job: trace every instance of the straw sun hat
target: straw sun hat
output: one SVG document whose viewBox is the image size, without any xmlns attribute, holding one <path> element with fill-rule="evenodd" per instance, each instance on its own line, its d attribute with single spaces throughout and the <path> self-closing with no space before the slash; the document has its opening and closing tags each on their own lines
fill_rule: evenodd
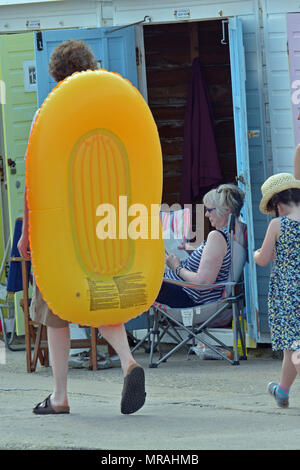
<svg viewBox="0 0 300 470">
<path fill-rule="evenodd" d="M 263 196 L 259 206 L 260 211 L 265 214 L 272 212 L 267 209 L 267 205 L 271 198 L 276 194 L 280 192 L 291 188 L 295 188 L 300 189 L 300 180 L 296 180 L 292 174 L 288 173 L 280 173 L 274 175 L 270 177 L 265 181 L 261 187 L 262 196 Z"/>
</svg>

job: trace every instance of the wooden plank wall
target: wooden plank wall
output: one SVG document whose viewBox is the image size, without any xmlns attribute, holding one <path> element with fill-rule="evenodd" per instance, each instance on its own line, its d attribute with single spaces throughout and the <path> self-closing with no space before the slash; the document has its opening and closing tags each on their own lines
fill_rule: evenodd
<svg viewBox="0 0 300 470">
<path fill-rule="evenodd" d="M 167 24 L 144 27 L 144 33 L 148 97 L 148 102 L 157 125 L 162 147 L 164 171 L 163 188 L 163 202 L 170 205 L 179 202 L 180 198 L 181 170 L 183 152 L 184 130 L 184 119 L 188 88 L 191 77 L 191 67 L 190 48 L 191 36 L 190 29 L 187 24 L 180 23 L 172 25 Z"/>
<path fill-rule="evenodd" d="M 164 175 L 163 202 L 169 205 L 180 202 L 181 170 L 183 153 L 184 133 L 184 120 L 186 103 L 191 76 L 191 68 L 193 59 L 199 55 L 201 62 L 205 68 L 205 74 L 211 99 L 215 125 L 216 140 L 224 182 L 234 182 L 236 174 L 233 116 L 229 52 L 228 45 L 221 45 L 222 33 L 222 21 L 205 21 L 155 25 L 145 27 L 144 32 L 148 94 L 149 104 L 158 127 L 163 153 Z M 202 202 L 199 198 L 195 203 Z"/>
<path fill-rule="evenodd" d="M 232 95 L 231 75 L 228 38 L 227 23 L 225 26 L 225 40 L 228 44 L 222 44 L 221 41 L 223 36 L 222 29 L 222 21 L 206 21 L 199 24 L 198 35 L 199 33 L 199 56 L 204 68 L 204 71 L 209 90 L 214 118 L 215 132 L 220 164 L 222 171 L 224 182 L 235 183 L 236 171 L 236 158 L 235 149 L 234 126 Z"/>
</svg>

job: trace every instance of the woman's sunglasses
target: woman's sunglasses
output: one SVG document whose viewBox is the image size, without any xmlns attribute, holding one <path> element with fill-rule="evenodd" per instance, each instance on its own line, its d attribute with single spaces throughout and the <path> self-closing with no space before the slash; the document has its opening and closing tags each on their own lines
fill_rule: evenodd
<svg viewBox="0 0 300 470">
<path fill-rule="evenodd" d="M 216 209 L 217 208 L 206 208 L 205 206 L 205 212 L 211 213 L 212 211 Z"/>
</svg>

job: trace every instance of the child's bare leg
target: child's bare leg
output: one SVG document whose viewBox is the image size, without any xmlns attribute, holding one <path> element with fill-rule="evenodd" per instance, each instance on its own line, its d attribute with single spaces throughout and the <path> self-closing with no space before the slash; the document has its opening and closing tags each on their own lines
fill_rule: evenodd
<svg viewBox="0 0 300 470">
<path fill-rule="evenodd" d="M 291 359 L 298 375 L 300 375 L 300 350 L 296 351 L 293 351 L 291 357 Z"/>
<path fill-rule="evenodd" d="M 292 385 L 297 375 L 297 371 L 293 362 L 292 357 L 293 351 L 284 350 L 284 356 L 282 366 L 280 382 L 279 384 L 272 382 L 269 383 L 268 388 L 269 393 L 274 397 L 277 403 L 280 407 L 287 408 L 289 405 L 289 392 Z"/>
<path fill-rule="evenodd" d="M 293 351 L 284 350 L 284 357 L 283 359 L 281 375 L 280 384 L 284 389 L 290 389 L 297 375 L 297 371 L 292 359 L 293 357 Z M 298 365 L 299 371 L 298 373 L 300 373 L 300 360 Z"/>
</svg>

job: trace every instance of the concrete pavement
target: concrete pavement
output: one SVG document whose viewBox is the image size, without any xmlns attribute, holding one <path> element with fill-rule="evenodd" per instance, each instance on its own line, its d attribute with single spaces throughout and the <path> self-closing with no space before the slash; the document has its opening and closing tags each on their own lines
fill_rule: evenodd
<svg viewBox="0 0 300 470">
<path fill-rule="evenodd" d="M 186 352 L 180 352 L 156 369 L 148 369 L 148 357 L 143 350 L 136 351 L 135 358 L 145 367 L 147 398 L 145 406 L 134 415 L 125 416 L 120 414 L 120 398 L 123 381 L 120 367 L 103 370 L 70 369 L 68 381 L 70 415 L 50 416 L 37 416 L 32 413 L 33 406 L 44 399 L 52 390 L 52 369 L 39 366 L 34 374 L 26 373 L 25 352 L 14 352 L 7 350 L 6 355 L 6 364 L 0 364 L 0 413 L 1 417 L 0 438 L 0 449 L 65 449 L 128 450 L 136 449 L 157 450 L 252 449 L 262 450 L 279 449 L 300 449 L 300 379 L 296 381 L 291 392 L 289 409 L 278 408 L 274 400 L 266 392 L 267 382 L 280 379 L 281 360 L 271 358 L 271 351 L 265 351 L 261 358 L 252 353 L 247 361 L 241 361 L 239 366 L 232 366 L 224 361 L 202 361 L 195 355 L 186 360 Z"/>
</svg>

